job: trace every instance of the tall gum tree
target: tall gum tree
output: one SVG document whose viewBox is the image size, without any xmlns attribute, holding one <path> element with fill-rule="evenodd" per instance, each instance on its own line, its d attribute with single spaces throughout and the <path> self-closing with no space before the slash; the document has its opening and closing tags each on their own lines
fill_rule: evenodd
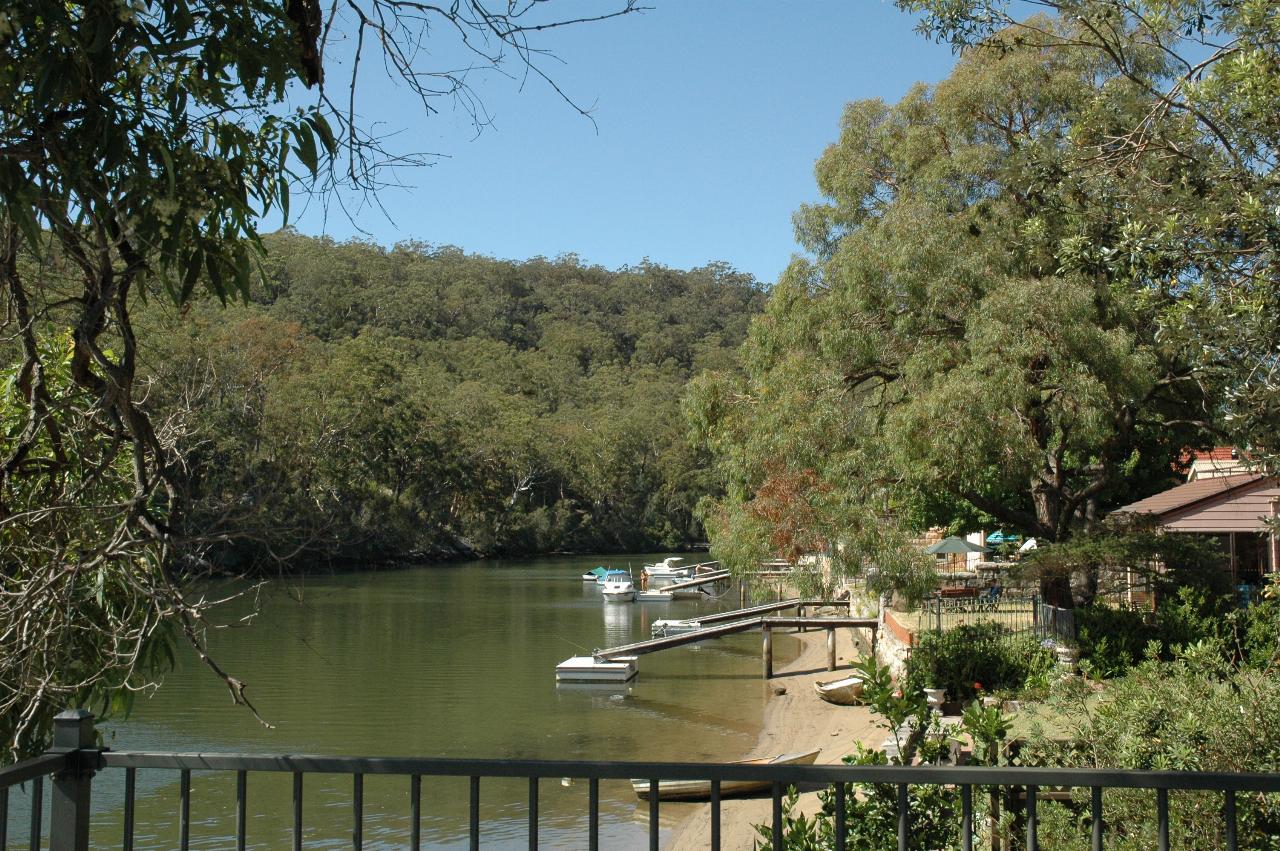
<svg viewBox="0 0 1280 851">
<path fill-rule="evenodd" d="M 1182 183 L 1168 182 L 1143 202 L 1115 210 L 1127 233 L 1125 250 L 1088 259 L 1122 273 L 1151 263 L 1182 290 L 1179 300 L 1160 320 L 1165 338 L 1183 340 L 1192 353 L 1195 380 L 1214 389 L 1216 404 L 1208 425 L 1218 440 L 1241 447 L 1260 467 L 1280 470 L 1280 277 L 1275 273 L 1280 244 L 1280 109 L 1280 15 L 1272 0 L 1037 0 L 1033 5 L 997 0 L 898 0 L 898 6 L 920 15 L 920 32 L 968 52 L 995 38 L 1035 38 L 1049 50 L 1091 54 L 1109 78 L 1122 79 L 1148 101 L 1148 109 L 1115 115 L 1111 126 L 1091 140 L 1092 155 L 1084 166 L 1100 179 L 1116 179 L 1161 163 L 1179 162 Z M 1074 23 L 1070 28 L 1046 27 L 1044 17 L 1023 18 L 1030 5 Z M 1078 255 L 1085 245 L 1062 245 L 1063 255 Z"/>
<path fill-rule="evenodd" d="M 744 350 L 750 376 L 738 386 L 704 380 L 690 396 L 691 417 L 719 456 L 731 486 L 729 498 L 711 510 L 726 546 L 761 513 L 759 496 L 777 475 L 802 472 L 814 483 L 807 497 L 829 546 L 887 516 L 908 527 L 978 516 L 1052 542 L 1095 523 L 1108 503 L 1150 478 L 1166 477 L 1178 448 L 1198 442 L 1210 402 L 1191 376 L 1187 346 L 1161 338 L 1157 318 L 1175 306 L 1181 291 L 1150 256 L 1141 270 L 1090 260 L 1125 252 L 1128 238 L 1121 212 L 1157 193 L 1181 192 L 1195 177 L 1181 161 L 1160 162 L 1140 173 L 1100 175 L 1085 167 L 1094 140 L 1151 107 L 1147 94 L 1114 73 L 1091 51 L 1050 50 L 1024 30 L 965 53 L 950 78 L 932 87 L 917 85 L 897 104 L 857 101 L 844 112 L 840 138 L 820 157 L 815 174 L 825 202 L 804 207 L 796 215 L 796 232 L 812 258 L 797 258 L 783 275 Z M 1068 590 L 1061 580 L 1045 590 L 1067 604 Z"/>
</svg>

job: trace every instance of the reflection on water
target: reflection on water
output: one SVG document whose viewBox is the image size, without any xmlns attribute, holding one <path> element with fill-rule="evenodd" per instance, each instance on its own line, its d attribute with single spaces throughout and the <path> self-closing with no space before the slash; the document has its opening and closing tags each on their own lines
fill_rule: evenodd
<svg viewBox="0 0 1280 851">
<path fill-rule="evenodd" d="M 132 718 L 111 725 L 107 744 L 117 749 L 496 758 L 616 759 L 709 761 L 741 758 L 754 744 L 767 690 L 760 680 L 759 635 L 750 633 L 722 638 L 701 649 L 681 648 L 641 657 L 639 678 L 626 685 L 555 685 L 555 664 L 592 648 L 648 639 L 653 619 L 698 616 L 730 606 L 703 600 L 608 605 L 579 575 L 602 561 L 597 557 L 500 562 L 306 578 L 294 584 L 294 600 L 280 588 L 268 596 L 253 627 L 217 631 L 211 639 L 218 662 L 251 685 L 249 693 L 274 728 L 268 730 L 232 704 L 218 682 L 193 659 L 185 659 L 154 697 L 140 700 Z M 307 848 L 350 847 L 352 823 L 350 777 L 307 776 L 303 794 Z M 527 847 L 527 781 L 486 780 L 482 784 L 483 847 Z M 253 773 L 249 778 L 249 847 L 287 847 L 291 820 L 291 778 Z M 368 847 L 399 847 L 408 833 L 408 778 L 367 777 L 365 781 L 364 836 Z M 234 776 L 195 773 L 192 788 L 193 848 L 223 848 L 234 825 Z M 423 779 L 423 838 L 432 847 L 466 847 L 467 781 Z M 176 840 L 177 773 L 139 771 L 138 848 L 171 848 Z M 549 848 L 578 848 L 584 845 L 587 786 L 542 783 L 540 844 Z M 639 809 L 628 783 L 601 783 L 601 837 L 604 848 L 645 848 L 647 807 Z M 95 782 L 94 848 L 119 847 L 122 773 L 104 771 Z M 14 795 L 10 836 L 23 829 L 22 795 Z M 774 652 L 784 661 L 795 645 L 779 635 Z M 245 612 L 227 610 L 222 620 L 232 622 Z M 664 810 L 665 825 L 680 811 Z"/>
</svg>

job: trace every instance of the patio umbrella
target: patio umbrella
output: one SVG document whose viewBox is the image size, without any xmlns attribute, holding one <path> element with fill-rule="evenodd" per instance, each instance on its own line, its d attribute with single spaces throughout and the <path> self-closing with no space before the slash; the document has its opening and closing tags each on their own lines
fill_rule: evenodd
<svg viewBox="0 0 1280 851">
<path fill-rule="evenodd" d="M 990 548 L 970 542 L 957 536 L 949 536 L 925 549 L 926 554 L 943 555 L 965 555 L 976 552 L 981 553 L 990 552 Z M 950 559 L 948 559 L 948 566 L 953 567 Z"/>
<path fill-rule="evenodd" d="M 987 547 L 973 543 L 956 536 L 950 536 L 924 549 L 927 554 L 965 554 L 973 552 L 985 553 L 992 551 Z"/>
</svg>

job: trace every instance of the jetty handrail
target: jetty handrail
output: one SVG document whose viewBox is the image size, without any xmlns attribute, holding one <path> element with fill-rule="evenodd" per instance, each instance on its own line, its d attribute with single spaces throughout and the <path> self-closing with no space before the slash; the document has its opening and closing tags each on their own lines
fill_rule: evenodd
<svg viewBox="0 0 1280 851">
<path fill-rule="evenodd" d="M 843 606 L 848 608 L 850 604 L 848 600 L 834 601 L 824 601 L 797 597 L 770 603 L 694 618 L 699 624 L 707 624 L 736 619 L 758 614 L 765 614 L 790 608 L 801 608 L 831 606 Z"/>
<path fill-rule="evenodd" d="M 687 588 L 715 582 L 728 578 L 731 573 L 727 570 L 719 570 L 669 584 L 654 590 L 681 590 Z"/>
<path fill-rule="evenodd" d="M 1023 767 L 774 764 L 412 758 L 284 754 L 188 753 L 101 750 L 91 746 L 94 738 L 91 714 L 79 710 L 58 716 L 55 729 L 55 751 L 0 770 L 0 843 L 7 835 L 9 787 L 33 780 L 32 847 L 40 847 L 42 825 L 39 795 L 45 775 L 55 776 L 48 848 L 52 851 L 87 851 L 90 847 L 90 791 L 96 771 L 125 770 L 123 847 L 133 847 L 136 779 L 137 770 L 180 771 L 179 848 L 190 847 L 191 771 L 223 771 L 236 773 L 236 848 L 247 847 L 248 773 L 266 772 L 293 774 L 293 848 L 303 847 L 303 779 L 307 773 L 343 774 L 352 776 L 352 844 L 357 850 L 363 846 L 363 779 L 365 775 L 400 775 L 409 779 L 409 848 L 421 847 L 423 777 L 469 777 L 469 833 L 471 849 L 480 848 L 480 782 L 486 778 L 516 778 L 528 780 L 529 848 L 538 848 L 540 781 L 550 778 L 587 779 L 588 848 L 599 849 L 600 781 L 640 779 L 661 790 L 660 780 L 707 781 L 711 803 L 711 848 L 720 848 L 721 784 L 737 781 L 763 782 L 772 799 L 772 845 L 783 848 L 783 795 L 793 785 L 827 786 L 836 798 L 836 848 L 845 848 L 847 836 L 843 804 L 851 784 L 884 784 L 897 786 L 897 837 L 900 850 L 908 847 L 912 833 L 908 790 L 913 784 L 958 788 L 963 804 L 960 834 L 963 849 L 973 849 L 975 830 L 972 805 L 974 789 L 1005 787 L 1026 803 L 1021 814 L 1028 850 L 1038 847 L 1037 797 L 1041 787 L 1089 788 L 1092 848 L 1101 850 L 1106 831 L 1102 806 L 1104 789 L 1155 790 L 1159 848 L 1168 850 L 1170 790 L 1196 790 L 1223 794 L 1222 822 L 1227 848 L 1237 847 L 1236 793 L 1280 793 L 1280 774 Z M 648 803 L 649 846 L 658 848 L 660 794 L 651 794 Z M 66 743 L 73 735 L 78 746 L 70 749 Z"/>
</svg>

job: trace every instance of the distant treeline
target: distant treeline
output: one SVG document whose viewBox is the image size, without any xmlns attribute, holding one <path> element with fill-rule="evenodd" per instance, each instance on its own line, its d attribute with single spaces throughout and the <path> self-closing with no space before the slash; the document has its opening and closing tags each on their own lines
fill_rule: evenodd
<svg viewBox="0 0 1280 851">
<path fill-rule="evenodd" d="M 237 570 L 279 559 L 296 565 L 368 563 L 453 556 L 670 548 L 705 538 L 693 507 L 715 487 L 706 455 L 690 443 L 679 405 L 686 382 L 701 369 L 736 370 L 735 352 L 765 297 L 757 281 L 720 264 L 683 272 L 649 264 L 615 271 L 584 265 L 574 257 L 508 262 L 418 243 L 388 249 L 361 242 L 341 243 L 284 232 L 268 237 L 268 283 L 245 304 L 194 303 L 179 315 L 156 298 L 137 316 L 151 386 L 147 406 L 179 441 L 187 491 L 184 516 L 174 519 L 186 534 L 209 536 L 212 563 Z"/>
</svg>

